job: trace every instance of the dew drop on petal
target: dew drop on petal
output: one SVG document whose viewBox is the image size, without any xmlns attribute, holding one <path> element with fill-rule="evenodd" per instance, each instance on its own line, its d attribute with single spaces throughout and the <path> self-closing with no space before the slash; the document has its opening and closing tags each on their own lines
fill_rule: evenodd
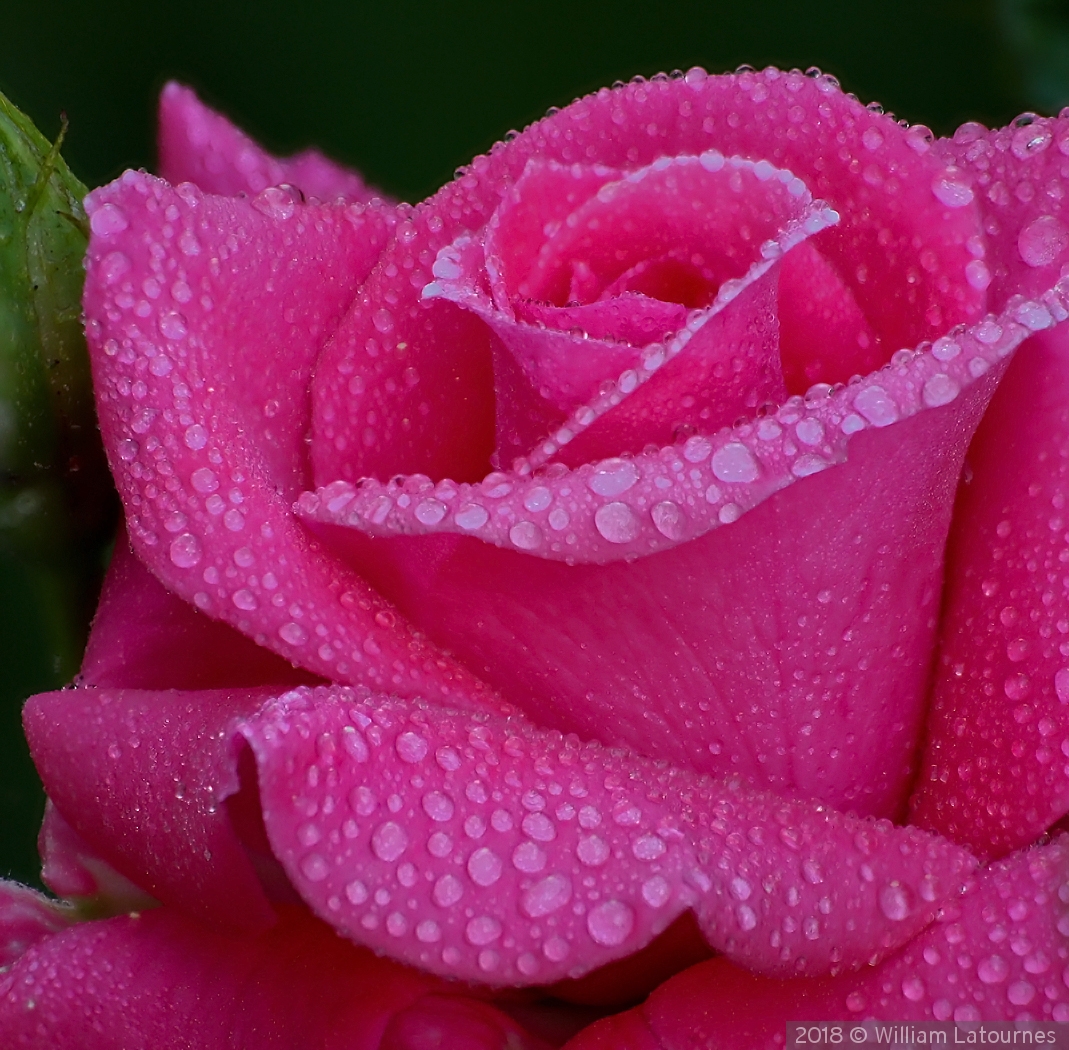
<svg viewBox="0 0 1069 1050">
<path fill-rule="evenodd" d="M 711 464 L 714 475 L 722 482 L 751 482 L 759 476 L 759 469 L 756 461 L 748 448 L 739 442 L 729 442 L 717 450 L 713 455 Z"/>
<path fill-rule="evenodd" d="M 621 502 L 613 502 L 599 507 L 594 516 L 595 527 L 600 535 L 608 542 L 622 544 L 634 540 L 640 533 L 640 524 L 629 506 Z"/>
<path fill-rule="evenodd" d="M 437 822 L 446 822 L 453 817 L 455 810 L 454 803 L 449 797 L 438 791 L 432 791 L 424 795 L 422 799 L 422 806 L 426 814 L 433 820 Z"/>
<path fill-rule="evenodd" d="M 609 498 L 617 496 L 630 489 L 638 480 L 639 475 L 635 464 L 630 460 L 615 458 L 605 460 L 594 466 L 593 471 L 587 481 L 588 487 L 597 494 Z"/>
<path fill-rule="evenodd" d="M 883 388 L 878 386 L 869 386 L 860 392 L 854 400 L 854 408 L 871 424 L 878 427 L 883 427 L 894 423 L 899 417 L 898 407 Z"/>
<path fill-rule="evenodd" d="M 200 562 L 202 557 L 202 548 L 199 539 L 191 533 L 184 533 L 171 542 L 169 554 L 173 564 L 180 568 L 192 568 Z"/>
<path fill-rule="evenodd" d="M 934 195 L 941 203 L 950 208 L 958 208 L 965 207 L 973 201 L 974 194 L 964 177 L 964 173 L 956 169 L 948 169 L 935 177 L 932 182 L 931 188 Z"/>
<path fill-rule="evenodd" d="M 1000 983 L 1005 980 L 1009 972 L 1007 964 L 1001 956 L 993 955 L 980 961 L 977 966 L 977 975 L 983 984 L 993 984 Z"/>
<path fill-rule="evenodd" d="M 651 517 L 657 530 L 669 540 L 678 540 L 683 536 L 685 518 L 679 506 L 671 501 L 665 501 L 655 505 L 651 511 Z"/>
<path fill-rule="evenodd" d="M 108 203 L 96 209 L 90 217 L 90 227 L 93 233 L 102 237 L 110 236 L 121 232 L 127 228 L 129 224 L 126 215 L 119 206 Z"/>
<path fill-rule="evenodd" d="M 279 628 L 278 633 L 282 640 L 292 645 L 297 646 L 302 645 L 307 639 L 307 635 L 304 629 L 298 624 L 294 622 L 288 622 Z"/>
<path fill-rule="evenodd" d="M 477 916 L 469 921 L 465 928 L 465 938 L 472 946 L 484 946 L 494 942 L 500 937 L 502 930 L 500 922 L 491 916 Z"/>
<path fill-rule="evenodd" d="M 433 899 L 440 907 L 449 907 L 458 902 L 463 895 L 463 885 L 453 874 L 447 874 L 440 877 L 436 882 L 432 892 Z"/>
<path fill-rule="evenodd" d="M 503 871 L 503 864 L 500 858 L 490 849 L 483 847 L 473 852 L 467 863 L 467 871 L 473 882 L 482 887 L 491 886 L 499 880 Z"/>
<path fill-rule="evenodd" d="M 663 906 L 667 901 L 670 895 L 670 887 L 667 881 L 661 876 L 654 876 L 643 883 L 641 889 L 643 900 L 651 907 L 658 908 Z"/>
<path fill-rule="evenodd" d="M 380 860 L 391 862 L 399 858 L 407 848 L 408 836 L 405 830 L 397 823 L 389 821 L 376 828 L 372 835 L 371 842 L 371 849 Z"/>
<path fill-rule="evenodd" d="M 1032 267 L 1040 267 L 1050 265 L 1058 259 L 1069 244 L 1069 232 L 1055 216 L 1045 215 L 1034 220 L 1022 229 L 1018 238 L 1018 250 L 1023 262 Z"/>
<path fill-rule="evenodd" d="M 552 874 L 529 888 L 522 896 L 520 907 L 529 918 L 539 918 L 552 913 L 563 907 L 572 899 L 572 885 L 568 878 L 559 874 Z"/>
<path fill-rule="evenodd" d="M 300 867 L 302 872 L 311 882 L 319 882 L 326 878 L 329 872 L 329 866 L 325 858 L 318 854 L 313 853 L 306 856 L 301 860 Z"/>
<path fill-rule="evenodd" d="M 596 867 L 605 863 L 609 858 L 610 850 L 607 844 L 598 835 L 592 835 L 580 839 L 576 848 L 576 854 L 581 863 L 589 867 Z"/>
<path fill-rule="evenodd" d="M 454 520 L 457 526 L 467 531 L 475 530 L 485 525 L 489 518 L 489 514 L 485 508 L 477 504 L 468 503 L 459 507 L 454 516 Z"/>
<path fill-rule="evenodd" d="M 609 900 L 598 905 L 589 912 L 587 918 L 587 929 L 590 936 L 597 944 L 610 947 L 622 944 L 630 935 L 634 926 L 634 913 L 626 903 L 616 900 Z"/>
<path fill-rule="evenodd" d="M 879 902 L 881 910 L 886 917 L 893 921 L 901 921 L 907 918 L 912 912 L 912 904 L 910 892 L 906 887 L 896 881 L 891 883 L 882 890 L 879 897 Z"/>
<path fill-rule="evenodd" d="M 518 548 L 522 550 L 534 550 L 542 544 L 542 532 L 537 524 L 527 521 L 520 521 L 511 527 L 509 534 L 510 541 Z"/>
<path fill-rule="evenodd" d="M 400 759 L 406 763 L 413 764 L 422 761 L 427 755 L 429 748 L 426 740 L 416 732 L 409 731 L 399 735 L 395 742 L 395 749 Z"/>
</svg>

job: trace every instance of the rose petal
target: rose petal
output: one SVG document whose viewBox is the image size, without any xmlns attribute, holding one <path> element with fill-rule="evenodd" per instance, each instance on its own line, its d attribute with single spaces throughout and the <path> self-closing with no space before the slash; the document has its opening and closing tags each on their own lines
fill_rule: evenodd
<svg viewBox="0 0 1069 1050">
<path fill-rule="evenodd" d="M 158 902 L 121 874 L 95 853 L 62 816 L 50 800 L 46 800 L 44 818 L 37 842 L 42 864 L 41 879 L 49 889 L 59 897 L 69 900 L 80 898 L 79 905 L 83 915 L 87 912 L 95 918 L 135 910 L 145 910 L 156 906 Z"/>
<path fill-rule="evenodd" d="M 80 925 L 38 944 L 0 979 L 0 1041 L 6 1047 L 78 1046 L 81 1050 L 176 1050 L 187 1047 L 254 1050 L 267 1046 L 344 1047 L 348 1050 L 415 1050 L 438 1043 L 463 1050 L 495 1050 L 507 1044 L 521 1050 L 548 1050 L 548 1045 L 528 1035 L 497 1009 L 441 982 L 351 947 L 299 909 L 285 909 L 274 929 L 257 936 L 240 936 L 200 926 L 165 908 L 151 913 Z"/>
<path fill-rule="evenodd" d="M 559 465 L 530 476 L 493 474 L 478 485 L 438 485 L 418 477 L 352 487 L 340 482 L 300 499 L 299 510 L 309 519 L 337 526 L 328 539 L 433 639 L 451 649 L 539 723 L 636 749 L 689 769 L 746 775 L 754 782 L 876 815 L 898 814 L 911 780 L 930 667 L 945 541 L 961 456 L 1009 354 L 1029 334 L 1038 314 L 1064 308 L 1053 294 L 1046 305 L 1020 306 L 915 355 L 908 354 L 861 382 L 817 398 L 789 400 L 775 415 L 629 459 L 616 457 L 569 472 Z M 390 545 L 353 542 L 341 532 L 394 537 Z M 496 554 L 473 541 L 477 538 L 503 548 Z M 746 524 L 730 527 L 747 510 Z"/>
<path fill-rule="evenodd" d="M 685 1046 L 714 1046 L 728 1050 L 758 1050 L 782 1046 L 786 1022 L 866 1022 L 869 1042 L 877 1041 L 870 1021 L 1069 1021 L 1069 993 L 1064 971 L 1069 958 L 1066 930 L 1069 926 L 1069 841 L 1064 837 L 1053 844 L 1017 854 L 981 872 L 970 892 L 904 949 L 870 971 L 814 980 L 770 981 L 744 972 L 718 959 L 701 964 L 668 981 L 639 1008 L 591 1026 L 566 1045 L 568 1050 L 664 1050 Z M 899 1042 L 911 1042 L 907 1032 L 899 1031 Z M 885 1029 L 884 1042 L 897 1040 Z"/>
<path fill-rule="evenodd" d="M 272 923 L 274 914 L 246 853 L 233 830 L 222 800 L 238 791 L 238 772 L 223 731 L 237 716 L 254 711 L 266 694 L 262 691 L 151 692 L 84 688 L 34 696 L 24 708 L 24 723 L 32 754 L 47 792 L 60 813 L 94 853 L 156 899 L 213 923 L 260 931 Z"/>
<path fill-rule="evenodd" d="M 378 681 L 397 691 L 478 693 L 479 684 L 416 638 L 363 582 L 323 552 L 292 517 L 290 501 L 304 483 L 309 400 L 293 392 L 306 390 L 318 350 L 373 264 L 393 227 L 393 211 L 379 206 L 303 206 L 281 189 L 267 189 L 253 203 L 204 195 L 189 185 L 177 191 L 148 175 L 132 172 L 86 198 L 94 233 L 90 244 L 85 306 L 100 423 L 136 553 L 169 590 L 306 669 L 334 679 Z"/>
<path fill-rule="evenodd" d="M 294 667 L 269 650 L 259 646 L 227 624 L 209 618 L 168 591 L 131 551 L 124 527 L 117 537 L 78 679 L 86 684 L 116 688 L 139 688 L 203 689 L 270 684 L 289 685 L 312 681 L 316 677 Z"/>
<path fill-rule="evenodd" d="M 955 201 L 970 197 L 986 217 L 988 251 L 971 264 L 970 277 L 977 284 L 989 283 L 988 294 L 996 310 L 1015 293 L 1035 299 L 1058 280 L 1063 265 L 1069 261 L 1069 210 L 1061 190 L 1069 147 L 1069 118 L 1047 119 L 1024 114 L 1003 130 L 989 132 L 979 124 L 964 124 L 951 139 L 940 140 L 932 152 L 939 157 L 943 167 L 932 185 L 933 194 Z"/>
<path fill-rule="evenodd" d="M 837 813 L 820 806 L 745 792 L 737 783 L 721 784 L 529 726 L 522 718 L 474 718 L 428 706 L 381 700 L 340 688 L 299 689 L 269 703 L 239 727 L 255 753 L 266 831 L 293 884 L 315 911 L 353 939 L 435 973 L 494 984 L 541 983 L 580 973 L 639 949 L 690 907 L 711 945 L 760 972 L 788 974 L 860 965 L 916 934 L 972 868 L 971 858 L 942 840 Z"/>
<path fill-rule="evenodd" d="M 28 887 L 6 880 L 0 880 L 0 974 L 36 944 L 69 925 L 74 919 L 73 909 L 50 899 Z"/>
<path fill-rule="evenodd" d="M 928 742 L 913 808 L 913 820 L 987 855 L 999 855 L 1028 844 L 1069 810 L 1069 604 L 1063 570 L 1068 528 L 1065 511 L 1069 421 L 1069 334 L 1064 325 L 1027 341 L 1018 352 L 969 449 L 970 479 L 961 489 L 948 560 L 948 588 L 944 607 L 941 650 L 928 727 Z"/>
<path fill-rule="evenodd" d="M 326 200 L 342 198 L 350 202 L 367 202 L 382 195 L 366 185 L 358 173 L 335 164 L 316 150 L 308 150 L 290 158 L 278 159 L 268 154 L 221 114 L 204 105 L 192 90 L 170 81 L 161 92 L 158 116 L 159 174 L 173 184 L 191 182 L 206 192 L 229 196 L 247 193 L 254 196 L 268 187 L 289 184 L 299 188 L 304 194 Z"/>
</svg>

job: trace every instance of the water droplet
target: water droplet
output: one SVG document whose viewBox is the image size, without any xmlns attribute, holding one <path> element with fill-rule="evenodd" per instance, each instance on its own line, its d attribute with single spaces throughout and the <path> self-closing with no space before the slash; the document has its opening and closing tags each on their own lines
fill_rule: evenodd
<svg viewBox="0 0 1069 1050">
<path fill-rule="evenodd" d="M 454 802 L 447 796 L 435 790 L 424 795 L 422 799 L 422 806 L 426 814 L 433 820 L 437 822 L 447 822 L 453 817 L 455 809 Z"/>
<path fill-rule="evenodd" d="M 551 874 L 531 887 L 522 895 L 520 907 L 529 918 L 539 918 L 552 913 L 563 907 L 572 899 L 572 885 L 568 878 L 559 874 Z"/>
<path fill-rule="evenodd" d="M 394 321 L 391 313 L 384 308 L 380 308 L 379 310 L 375 311 L 372 318 L 374 326 L 380 333 L 385 334 L 393 330 L 394 326 Z"/>
<path fill-rule="evenodd" d="M 416 938 L 422 943 L 430 944 L 438 942 L 442 936 L 442 932 L 438 923 L 433 920 L 424 920 L 417 925 L 415 932 Z"/>
<path fill-rule="evenodd" d="M 714 475 L 722 482 L 751 482 L 759 476 L 759 467 L 749 449 L 739 442 L 729 442 L 717 450 L 713 455 L 711 464 Z"/>
<path fill-rule="evenodd" d="M 417 520 L 422 524 L 429 527 L 439 524 L 447 513 L 447 506 L 439 500 L 433 499 L 424 499 L 415 507 L 414 514 Z"/>
<path fill-rule="evenodd" d="M 596 867 L 602 865 L 609 859 L 610 851 L 609 846 L 598 836 L 592 835 L 580 839 L 576 848 L 576 854 L 581 863 L 589 867 Z"/>
<path fill-rule="evenodd" d="M 742 930 L 747 931 L 754 929 L 757 924 L 757 918 L 755 913 L 752 908 L 747 905 L 743 904 L 736 907 L 736 918 Z"/>
<path fill-rule="evenodd" d="M 503 864 L 500 858 L 489 848 L 483 847 L 474 851 L 468 860 L 467 867 L 468 874 L 476 884 L 482 887 L 491 886 L 499 880 L 503 872 Z"/>
<path fill-rule="evenodd" d="M 633 540 L 640 534 L 641 526 L 629 506 L 621 502 L 613 502 L 599 507 L 594 516 L 595 527 L 602 537 L 612 543 L 622 544 Z"/>
<path fill-rule="evenodd" d="M 465 927 L 465 939 L 474 946 L 484 946 L 494 942 L 500 937 L 502 930 L 500 922 L 491 916 L 478 916 L 470 920 Z"/>
<path fill-rule="evenodd" d="M 651 513 L 651 517 L 657 530 L 668 539 L 675 541 L 680 539 L 684 533 L 685 517 L 678 505 L 670 501 L 665 501 L 653 506 Z"/>
<path fill-rule="evenodd" d="M 346 885 L 345 890 L 346 896 L 353 905 L 359 905 L 365 902 L 369 896 L 367 888 L 364 883 L 359 880 L 353 880 Z"/>
<path fill-rule="evenodd" d="M 946 374 L 940 373 L 928 378 L 923 387 L 922 396 L 925 404 L 930 407 L 938 407 L 949 403 L 956 398 L 960 390 L 959 385 Z"/>
<path fill-rule="evenodd" d="M 649 862 L 655 860 L 665 852 L 666 848 L 664 841 L 656 835 L 649 834 L 640 837 L 632 843 L 632 852 L 637 859 Z"/>
<path fill-rule="evenodd" d="M 973 192 L 965 179 L 964 173 L 958 169 L 948 168 L 933 179 L 931 186 L 933 194 L 941 203 L 950 208 L 960 208 L 966 206 L 972 202 L 974 198 Z"/>
<path fill-rule="evenodd" d="M 1069 668 L 1062 668 L 1054 675 L 1054 685 L 1056 694 L 1059 701 L 1062 705 L 1069 704 Z"/>
<path fill-rule="evenodd" d="M 1045 215 L 1034 220 L 1022 229 L 1018 238 L 1018 250 L 1023 262 L 1032 267 L 1040 267 L 1050 265 L 1058 259 L 1069 244 L 1069 232 L 1055 216 Z"/>
<path fill-rule="evenodd" d="M 587 916 L 587 929 L 590 936 L 596 943 L 605 946 L 617 946 L 623 943 L 631 933 L 634 925 L 634 913 L 626 903 L 616 900 L 609 900 L 593 908 Z"/>
<path fill-rule="evenodd" d="M 288 622 L 279 628 L 278 633 L 282 640 L 291 645 L 298 646 L 304 644 L 307 640 L 307 635 L 304 629 L 298 624 L 294 622 Z"/>
<path fill-rule="evenodd" d="M 886 917 L 892 921 L 901 921 L 907 918 L 912 912 L 911 894 L 905 886 L 896 881 L 891 883 L 882 890 L 879 897 L 879 902 L 881 910 Z"/>
<path fill-rule="evenodd" d="M 696 464 L 702 462 L 708 458 L 712 450 L 709 439 L 701 435 L 695 435 L 687 439 L 683 446 L 682 453 L 685 460 L 690 463 Z"/>
<path fill-rule="evenodd" d="M 399 735 L 395 742 L 395 749 L 400 759 L 406 763 L 413 764 L 422 761 L 427 755 L 429 748 L 426 740 L 416 732 L 409 731 Z"/>
<path fill-rule="evenodd" d="M 883 388 L 879 386 L 868 386 L 856 396 L 853 403 L 854 407 L 868 422 L 877 427 L 883 427 L 894 423 L 899 417 L 898 407 Z"/>
<path fill-rule="evenodd" d="M 195 491 L 201 494 L 207 494 L 215 492 L 219 487 L 219 482 L 217 476 L 210 468 L 204 467 L 193 472 L 190 477 L 191 483 Z"/>
<path fill-rule="evenodd" d="M 534 843 L 527 841 L 517 846 L 512 855 L 512 862 L 515 867 L 526 874 L 535 874 L 543 870 L 547 861 L 546 853 Z"/>
<path fill-rule="evenodd" d="M 977 966 L 977 975 L 984 984 L 993 984 L 1000 983 L 1005 980 L 1009 972 L 1007 963 L 999 955 L 993 955 L 985 959 L 981 960 Z"/>
<path fill-rule="evenodd" d="M 1020 128 L 1014 133 L 1011 142 L 1011 150 L 1018 159 L 1025 160 L 1046 150 L 1051 143 L 1053 137 L 1048 127 L 1041 123 L 1033 123 Z"/>
<path fill-rule="evenodd" d="M 440 877 L 436 882 L 432 891 L 432 896 L 435 902 L 442 907 L 449 907 L 457 903 L 463 895 L 463 885 L 453 874 L 447 874 Z"/>
<path fill-rule="evenodd" d="M 740 901 L 747 901 L 752 893 L 752 888 L 749 882 L 740 876 L 736 876 L 730 880 L 730 888 L 733 895 Z"/>
<path fill-rule="evenodd" d="M 165 312 L 159 318 L 157 324 L 162 335 L 169 340 L 176 341 L 184 339 L 188 332 L 185 322 L 181 314 L 174 312 Z"/>
<path fill-rule="evenodd" d="M 119 206 L 110 203 L 106 203 L 94 211 L 90 217 L 90 227 L 93 233 L 104 238 L 119 233 L 128 228 L 129 223 L 125 214 Z"/>
<path fill-rule="evenodd" d="M 454 520 L 457 526 L 468 531 L 475 530 L 485 525 L 489 518 L 489 513 L 485 508 L 477 504 L 468 503 L 461 506 L 454 515 Z"/>
<path fill-rule="evenodd" d="M 231 600 L 237 609 L 250 612 L 256 610 L 258 606 L 257 600 L 254 594 L 247 589 L 243 588 L 233 593 Z"/>
<path fill-rule="evenodd" d="M 202 558 L 202 549 L 200 541 L 196 536 L 190 533 L 184 533 L 173 540 L 169 550 L 170 561 L 179 568 L 191 568 L 199 564 Z"/>
<path fill-rule="evenodd" d="M 509 536 L 512 543 L 521 550 L 534 550 L 542 544 L 542 532 L 537 524 L 527 521 L 521 521 L 510 527 Z"/>
<path fill-rule="evenodd" d="M 540 842 L 548 842 L 554 840 L 556 836 L 556 828 L 550 819 L 542 813 L 531 813 L 524 817 L 521 825 L 522 829 L 530 838 Z"/>
<path fill-rule="evenodd" d="M 862 144 L 867 150 L 875 152 L 883 144 L 884 140 L 883 136 L 876 127 L 868 127 L 862 136 Z"/>
<path fill-rule="evenodd" d="M 319 882 L 326 878 L 329 873 L 329 866 L 326 860 L 321 855 L 314 853 L 304 857 L 300 863 L 300 868 L 306 878 L 313 882 Z"/>
<path fill-rule="evenodd" d="M 1029 676 L 1023 674 L 1014 674 L 1007 677 L 1004 682 L 1003 687 L 1005 694 L 1010 700 L 1020 700 L 1025 698 L 1031 693 L 1031 682 Z"/>
<path fill-rule="evenodd" d="M 965 265 L 965 274 L 967 283 L 973 288 L 979 291 L 985 290 L 991 283 L 992 275 L 986 263 L 980 259 L 973 259 Z"/>
<path fill-rule="evenodd" d="M 617 496 L 633 487 L 639 477 L 637 469 L 632 461 L 618 458 L 605 460 L 594 466 L 592 474 L 587 478 L 587 485 L 596 494 L 609 498 Z"/>
<path fill-rule="evenodd" d="M 371 843 L 372 850 L 379 859 L 387 862 L 391 862 L 399 858 L 404 852 L 408 844 L 408 836 L 405 830 L 397 823 L 390 821 L 378 826 L 372 834 Z"/>
<path fill-rule="evenodd" d="M 651 907 L 658 908 L 663 906 L 670 897 L 670 887 L 666 879 L 661 876 L 654 876 L 643 883 L 641 889 L 643 900 Z"/>
</svg>

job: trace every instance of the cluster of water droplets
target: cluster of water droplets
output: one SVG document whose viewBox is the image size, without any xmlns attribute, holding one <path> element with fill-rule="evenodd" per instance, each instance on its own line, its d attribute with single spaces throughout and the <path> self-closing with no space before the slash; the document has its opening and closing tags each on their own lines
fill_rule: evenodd
<svg viewBox="0 0 1069 1050">
<path fill-rule="evenodd" d="M 667 548 L 735 520 L 774 491 L 845 459 L 850 438 L 863 430 L 884 427 L 923 411 L 952 403 L 964 389 L 1004 361 L 1024 338 L 1069 317 L 1069 280 L 1063 280 L 1037 300 L 1013 299 L 1004 311 L 914 350 L 899 350 L 879 372 L 837 388 L 818 384 L 803 397 L 792 397 L 774 411 L 711 436 L 693 435 L 676 445 L 569 469 L 556 462 L 537 470 L 493 473 L 477 484 L 435 481 L 417 474 L 383 483 L 370 478 L 356 484 L 338 480 L 300 498 L 297 510 L 310 519 L 349 526 L 374 535 L 446 532 L 476 536 L 489 543 L 557 560 L 598 563 L 639 556 Z"/>
<path fill-rule="evenodd" d="M 376 698 L 339 688 L 287 693 L 242 730 L 257 754 L 265 816 L 273 846 L 304 898 L 326 919 L 357 941 L 435 971 L 492 983 L 539 983 L 579 973 L 643 946 L 690 906 L 713 944 L 747 965 L 771 973 L 816 972 L 857 965 L 900 944 L 929 920 L 938 901 L 955 892 L 970 863 L 967 855 L 938 840 L 882 822 L 852 821 L 824 809 L 749 794 L 736 783 L 718 783 L 552 732 L 539 732 L 520 719 L 483 718 Z"/>
</svg>

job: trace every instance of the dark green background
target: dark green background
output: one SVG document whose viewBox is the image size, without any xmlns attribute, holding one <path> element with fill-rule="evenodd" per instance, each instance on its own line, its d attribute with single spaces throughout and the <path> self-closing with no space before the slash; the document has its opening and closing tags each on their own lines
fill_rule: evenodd
<svg viewBox="0 0 1069 1050">
<path fill-rule="evenodd" d="M 674 0 L 670 5 L 634 0 L 500 0 L 496 3 L 401 0 L 382 2 L 183 0 L 182 4 L 123 0 L 6 0 L 0 9 L 0 88 L 52 137 L 64 111 L 71 124 L 64 154 L 74 171 L 92 187 L 130 166 L 152 167 L 154 96 L 169 76 L 187 81 L 275 151 L 290 152 L 313 143 L 361 169 L 378 185 L 406 199 L 420 199 L 500 136 L 581 94 L 618 79 L 698 64 L 719 73 L 740 64 L 820 67 L 839 76 L 847 90 L 945 134 L 968 118 L 999 125 L 1028 107 L 1050 111 L 1069 102 L 1069 7 L 1066 0 L 905 0 L 872 4 L 851 0 Z M 18 705 L 29 692 L 59 685 L 75 671 L 84 620 L 70 583 L 71 567 L 24 560 L 0 566 L 0 872 L 31 881 L 35 875 L 34 839 L 42 801 L 18 731 Z"/>
</svg>

